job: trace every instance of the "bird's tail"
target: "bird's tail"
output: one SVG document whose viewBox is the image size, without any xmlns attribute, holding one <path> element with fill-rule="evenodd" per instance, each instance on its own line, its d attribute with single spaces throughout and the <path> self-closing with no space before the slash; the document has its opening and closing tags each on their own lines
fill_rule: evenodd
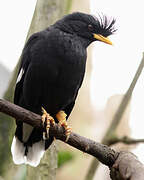
<svg viewBox="0 0 144 180">
<path fill-rule="evenodd" d="M 42 157 L 45 151 L 45 142 L 46 141 L 42 140 L 33 144 L 31 145 L 33 146 L 24 146 L 24 144 L 20 141 L 19 140 L 16 136 L 14 136 L 11 148 L 12 156 L 13 156 L 13 160 L 15 164 L 24 164 L 22 163 L 28 164 L 35 167 L 39 164 Z M 25 153 L 26 152 L 28 153 Z"/>
</svg>

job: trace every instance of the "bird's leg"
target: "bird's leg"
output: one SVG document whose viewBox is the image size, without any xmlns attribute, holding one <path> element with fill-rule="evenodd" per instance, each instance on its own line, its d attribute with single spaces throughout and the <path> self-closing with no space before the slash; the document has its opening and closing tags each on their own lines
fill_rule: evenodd
<svg viewBox="0 0 144 180">
<path fill-rule="evenodd" d="M 57 120 L 58 120 L 60 125 L 64 127 L 65 131 L 66 139 L 65 141 L 67 142 L 69 138 L 70 134 L 72 130 L 68 125 L 67 121 L 66 120 L 66 116 L 67 116 L 64 111 L 59 111 L 56 115 Z"/>
<path fill-rule="evenodd" d="M 44 140 L 49 138 L 49 130 L 51 124 L 53 126 L 55 123 L 55 121 L 53 117 L 51 115 L 50 117 L 50 113 L 49 115 L 43 107 L 42 106 L 42 111 L 43 115 L 42 116 L 42 123 L 45 129 L 45 132 L 43 132 L 43 138 Z"/>
</svg>

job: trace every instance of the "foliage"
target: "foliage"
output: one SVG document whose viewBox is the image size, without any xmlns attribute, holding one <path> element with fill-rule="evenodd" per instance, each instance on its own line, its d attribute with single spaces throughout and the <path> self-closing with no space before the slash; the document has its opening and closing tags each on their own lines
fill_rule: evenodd
<svg viewBox="0 0 144 180">
<path fill-rule="evenodd" d="M 59 152 L 58 153 L 58 168 L 62 167 L 63 165 L 73 160 L 74 158 L 74 154 L 68 151 L 61 151 Z"/>
</svg>

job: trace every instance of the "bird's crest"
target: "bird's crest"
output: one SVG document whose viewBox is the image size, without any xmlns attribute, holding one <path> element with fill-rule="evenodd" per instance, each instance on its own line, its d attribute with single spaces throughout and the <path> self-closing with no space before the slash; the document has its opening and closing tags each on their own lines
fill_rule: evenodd
<svg viewBox="0 0 144 180">
<path fill-rule="evenodd" d="M 107 15 L 102 14 L 98 14 L 98 16 L 94 16 L 93 14 L 93 16 L 97 22 L 97 29 L 98 33 L 102 34 L 105 38 L 106 37 L 110 35 L 111 35 L 117 31 L 117 28 L 116 30 L 115 25 L 116 19 L 109 17 L 105 16 Z"/>
</svg>

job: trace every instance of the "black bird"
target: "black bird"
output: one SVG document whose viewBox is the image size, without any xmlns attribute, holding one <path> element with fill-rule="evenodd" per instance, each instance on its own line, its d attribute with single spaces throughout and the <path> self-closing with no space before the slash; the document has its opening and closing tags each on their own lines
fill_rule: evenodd
<svg viewBox="0 0 144 180">
<path fill-rule="evenodd" d="M 115 32 L 114 23 L 115 25 L 115 19 L 108 19 L 104 14 L 98 18 L 92 15 L 76 12 L 65 16 L 54 24 L 42 31 L 34 34 L 30 37 L 25 46 L 22 53 L 21 63 L 19 71 L 15 90 L 14 103 L 38 114 L 42 115 L 41 108 L 43 106 L 43 114 L 42 119 L 44 123 L 46 118 L 47 131 L 50 123 L 54 123 L 53 118 L 56 122 L 60 122 L 65 128 L 68 136 L 70 132 L 70 129 L 64 121 L 68 118 L 74 106 L 76 98 L 84 77 L 87 55 L 87 48 L 93 41 L 101 41 L 109 44 L 113 44 L 107 37 Z M 49 147 L 53 140 L 53 138 L 44 139 L 43 132 L 17 120 L 16 118 L 16 124 L 17 126 L 11 149 L 14 162 L 17 164 L 26 163 L 33 166 L 37 166 L 46 149 Z M 47 111 L 52 116 L 49 116 L 46 112 Z"/>
</svg>

